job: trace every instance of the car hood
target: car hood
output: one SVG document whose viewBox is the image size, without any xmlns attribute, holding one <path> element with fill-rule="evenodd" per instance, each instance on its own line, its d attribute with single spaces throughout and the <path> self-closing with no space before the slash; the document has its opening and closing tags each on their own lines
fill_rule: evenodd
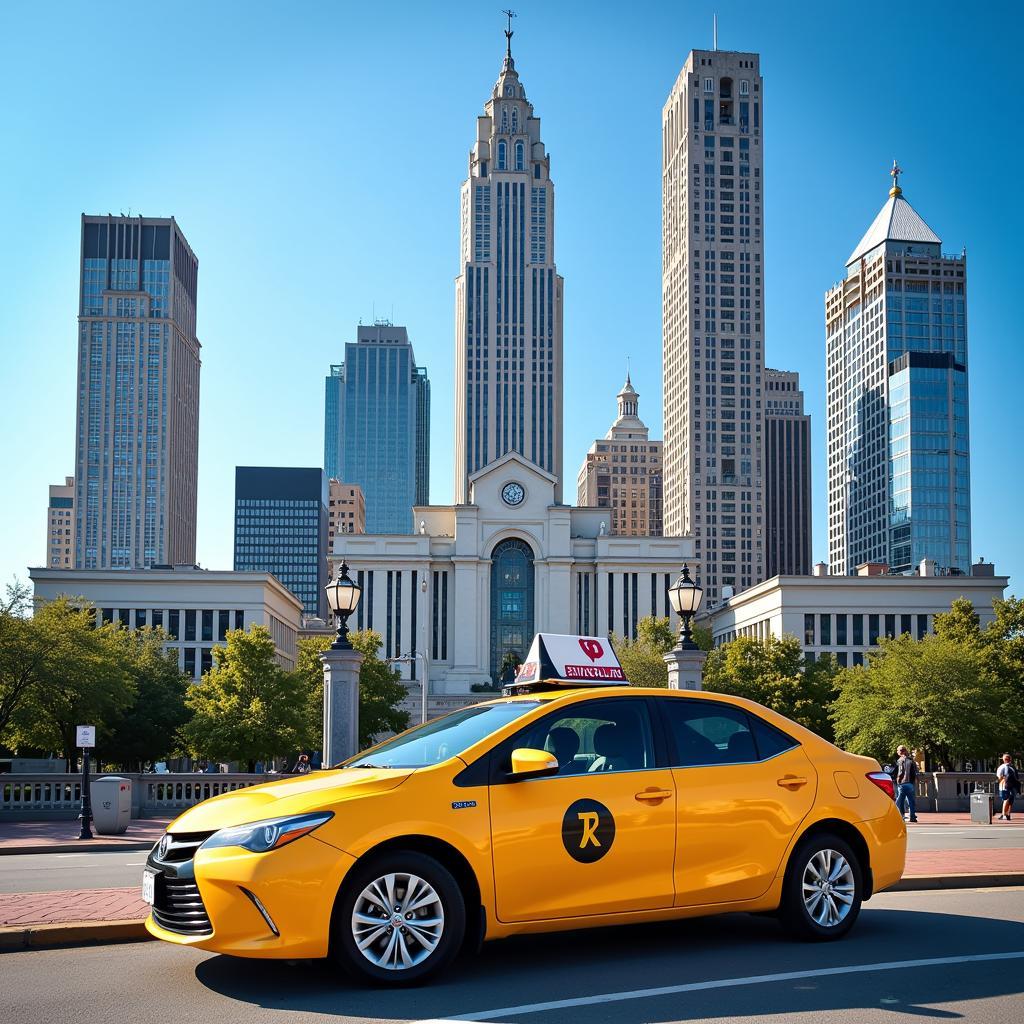
<svg viewBox="0 0 1024 1024">
<path fill-rule="evenodd" d="M 328 809 L 340 802 L 394 789 L 412 775 L 413 769 L 344 768 L 336 770 L 322 771 L 240 789 L 208 799 L 185 811 L 168 826 L 168 831 L 173 833 L 213 831 L 228 827 L 281 816 Z"/>
</svg>

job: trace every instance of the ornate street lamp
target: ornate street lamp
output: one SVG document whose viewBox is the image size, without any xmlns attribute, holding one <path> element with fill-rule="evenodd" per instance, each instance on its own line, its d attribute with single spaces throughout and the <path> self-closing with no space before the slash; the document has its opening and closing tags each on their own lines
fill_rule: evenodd
<svg viewBox="0 0 1024 1024">
<path fill-rule="evenodd" d="M 684 563 L 677 581 L 667 590 L 672 607 L 680 618 L 680 632 L 676 650 L 695 650 L 699 649 L 693 638 L 691 623 L 703 599 L 703 589 L 691 579 L 688 566 Z"/>
<path fill-rule="evenodd" d="M 361 596 L 361 586 L 350 578 L 347 562 L 342 561 L 336 578 L 327 585 L 326 590 L 329 605 L 333 614 L 339 622 L 336 638 L 330 648 L 336 650 L 351 650 L 352 646 L 348 638 L 347 620 L 355 610 Z"/>
</svg>

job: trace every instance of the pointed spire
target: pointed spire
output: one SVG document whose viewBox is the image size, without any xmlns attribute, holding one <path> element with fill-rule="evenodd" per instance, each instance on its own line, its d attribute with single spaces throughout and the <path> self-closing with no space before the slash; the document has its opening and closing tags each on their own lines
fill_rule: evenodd
<svg viewBox="0 0 1024 1024">
<path fill-rule="evenodd" d="M 889 173 L 893 179 L 893 185 L 889 193 L 890 197 L 896 197 L 902 195 L 902 190 L 899 184 L 899 177 L 903 172 L 894 158 L 892 168 Z"/>
<path fill-rule="evenodd" d="M 518 15 L 512 9 L 506 9 L 501 12 L 507 16 L 507 27 L 505 31 L 506 39 L 506 50 L 505 65 L 508 67 L 514 67 L 511 52 L 511 39 L 514 33 L 511 27 L 512 19 Z"/>
</svg>

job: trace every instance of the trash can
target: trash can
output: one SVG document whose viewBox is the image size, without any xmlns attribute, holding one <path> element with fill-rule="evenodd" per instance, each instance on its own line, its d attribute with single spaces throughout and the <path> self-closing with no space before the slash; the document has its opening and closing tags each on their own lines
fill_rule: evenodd
<svg viewBox="0 0 1024 1024">
<path fill-rule="evenodd" d="M 132 794 L 132 782 L 128 778 L 113 776 L 104 776 L 91 782 L 91 798 L 94 826 L 97 833 L 104 835 L 124 834 L 131 819 Z"/>
<path fill-rule="evenodd" d="M 972 823 L 991 824 L 992 820 L 993 796 L 989 793 L 980 790 L 970 793 L 970 814 Z"/>
</svg>

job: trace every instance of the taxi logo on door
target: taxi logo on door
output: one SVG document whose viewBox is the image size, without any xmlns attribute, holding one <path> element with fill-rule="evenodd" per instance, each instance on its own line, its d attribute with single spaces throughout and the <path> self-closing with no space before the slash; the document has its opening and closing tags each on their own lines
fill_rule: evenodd
<svg viewBox="0 0 1024 1024">
<path fill-rule="evenodd" d="M 582 863 L 592 863 L 604 857 L 611 848 L 615 837 L 615 823 L 611 811 L 600 802 L 590 799 L 580 799 L 571 804 L 564 814 L 562 825 L 562 840 L 566 850 L 572 858 Z"/>
</svg>

